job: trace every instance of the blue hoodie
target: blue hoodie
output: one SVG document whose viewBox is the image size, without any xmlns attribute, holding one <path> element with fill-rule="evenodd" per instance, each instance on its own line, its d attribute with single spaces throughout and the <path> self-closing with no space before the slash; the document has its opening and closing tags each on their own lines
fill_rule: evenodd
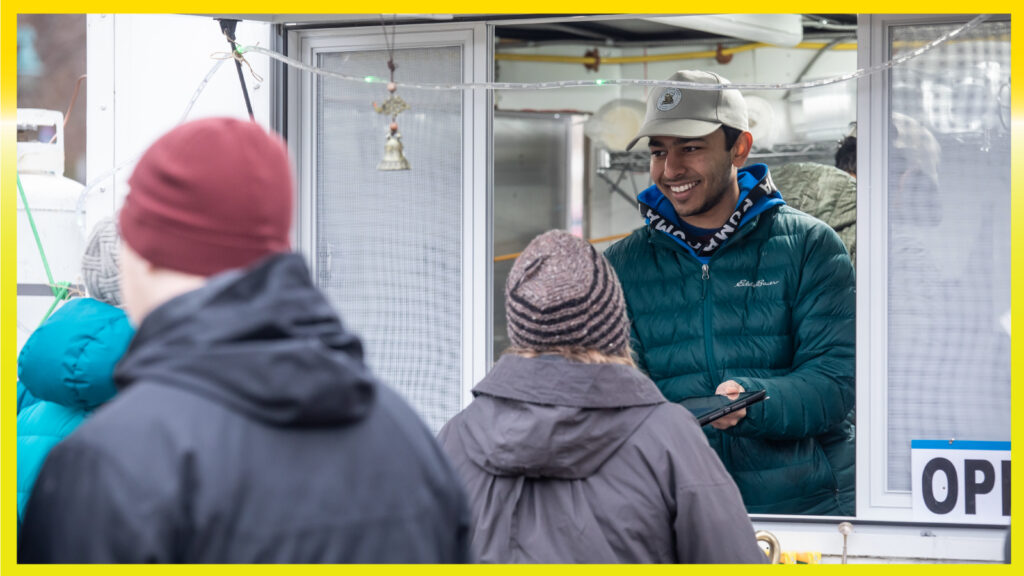
<svg viewBox="0 0 1024 576">
<path fill-rule="evenodd" d="M 652 208 L 676 226 L 686 231 L 708 232 L 689 225 L 679 219 L 677 214 L 669 199 L 665 197 L 655 184 L 638 194 L 638 200 Z M 768 177 L 768 167 L 763 164 L 754 164 L 738 170 L 737 177 L 740 193 L 736 206 L 739 207 L 749 194 L 752 189 Z M 773 206 L 785 204 L 780 192 L 768 180 L 772 190 L 769 194 L 761 198 L 743 217 L 739 225 L 741 227 L 758 215 Z M 705 256 L 698 256 L 688 244 L 679 238 L 670 234 L 666 234 L 702 263 L 707 263 L 711 257 Z M 650 223 L 649 218 L 646 223 Z"/>
<path fill-rule="evenodd" d="M 77 298 L 66 303 L 33 333 L 24 346 L 18 358 L 17 479 L 19 525 L 36 477 L 50 449 L 75 429 L 93 409 L 110 399 L 117 392 L 113 380 L 113 369 L 127 349 L 135 332 L 123 310 L 91 298 Z"/>
</svg>

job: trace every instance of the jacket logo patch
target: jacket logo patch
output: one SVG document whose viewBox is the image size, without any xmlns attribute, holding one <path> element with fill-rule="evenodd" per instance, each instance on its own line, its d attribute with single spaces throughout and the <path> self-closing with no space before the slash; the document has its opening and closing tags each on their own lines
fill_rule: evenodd
<svg viewBox="0 0 1024 576">
<path fill-rule="evenodd" d="M 742 288 L 746 287 L 755 288 L 770 286 L 779 284 L 781 282 L 777 280 L 771 281 L 767 281 L 759 278 L 756 282 L 752 282 L 744 279 L 736 283 L 734 287 Z"/>
</svg>

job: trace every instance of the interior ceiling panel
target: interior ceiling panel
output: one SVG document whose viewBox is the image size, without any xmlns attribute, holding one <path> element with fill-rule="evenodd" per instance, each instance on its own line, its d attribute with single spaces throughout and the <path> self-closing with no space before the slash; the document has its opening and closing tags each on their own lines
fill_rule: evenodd
<svg viewBox="0 0 1024 576">
<path fill-rule="evenodd" d="M 560 22 L 526 23 L 519 21 L 505 25 L 497 24 L 496 36 L 504 42 L 549 43 L 659 44 L 671 42 L 694 41 L 723 39 L 722 36 L 647 20 L 638 18 Z M 857 14 L 804 14 L 804 36 L 811 36 L 844 32 L 854 33 L 857 22 Z"/>
<path fill-rule="evenodd" d="M 275 14 L 215 14 L 207 16 L 214 17 L 261 21 L 293 27 L 339 27 L 380 25 L 382 20 L 389 24 L 416 24 L 467 21 L 487 21 L 496 25 L 496 37 L 504 44 L 524 43 L 529 44 L 566 43 L 602 45 L 650 45 L 701 41 L 736 40 L 711 33 L 648 20 L 642 15 L 609 14 L 605 15 L 553 14 Z M 857 14 L 803 14 L 804 37 L 825 36 L 856 33 Z"/>
</svg>

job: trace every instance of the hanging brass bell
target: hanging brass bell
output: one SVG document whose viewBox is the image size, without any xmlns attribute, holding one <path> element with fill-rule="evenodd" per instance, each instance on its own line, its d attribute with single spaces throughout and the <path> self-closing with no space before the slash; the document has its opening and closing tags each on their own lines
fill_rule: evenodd
<svg viewBox="0 0 1024 576">
<path fill-rule="evenodd" d="M 401 135 L 396 131 L 391 131 L 386 140 L 384 157 L 377 166 L 377 170 L 384 171 L 411 170 L 411 167 L 408 161 L 404 156 L 401 140 Z"/>
</svg>

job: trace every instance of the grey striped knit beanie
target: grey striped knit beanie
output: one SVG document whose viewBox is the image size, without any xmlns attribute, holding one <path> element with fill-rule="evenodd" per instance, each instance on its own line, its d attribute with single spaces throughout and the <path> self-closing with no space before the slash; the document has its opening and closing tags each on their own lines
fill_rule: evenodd
<svg viewBox="0 0 1024 576">
<path fill-rule="evenodd" d="M 506 282 L 505 302 L 509 339 L 514 346 L 536 350 L 565 346 L 597 350 L 606 353 L 624 353 L 628 347 L 629 327 L 622 290 L 614 270 L 604 256 L 598 253 L 589 243 L 562 230 L 552 230 L 535 238 L 516 260 Z"/>
<path fill-rule="evenodd" d="M 86 245 L 81 264 L 81 271 L 86 290 L 89 296 L 114 306 L 121 306 L 119 254 L 120 238 L 113 218 L 107 217 L 98 222 L 92 231 Z"/>
</svg>

